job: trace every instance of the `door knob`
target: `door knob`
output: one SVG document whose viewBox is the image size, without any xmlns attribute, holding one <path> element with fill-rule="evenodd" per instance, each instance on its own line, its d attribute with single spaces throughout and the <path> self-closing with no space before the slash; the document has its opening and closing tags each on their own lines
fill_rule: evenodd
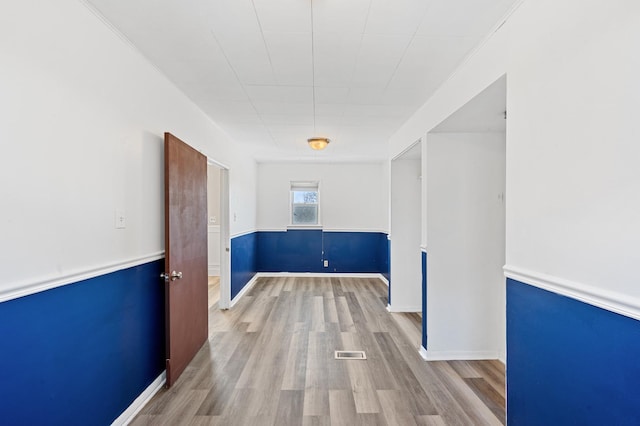
<svg viewBox="0 0 640 426">
<path fill-rule="evenodd" d="M 181 279 L 184 273 L 180 272 L 173 271 L 171 274 L 168 274 L 163 272 L 160 277 L 164 279 L 165 282 L 168 282 L 169 280 L 174 281 L 177 279 Z"/>
</svg>

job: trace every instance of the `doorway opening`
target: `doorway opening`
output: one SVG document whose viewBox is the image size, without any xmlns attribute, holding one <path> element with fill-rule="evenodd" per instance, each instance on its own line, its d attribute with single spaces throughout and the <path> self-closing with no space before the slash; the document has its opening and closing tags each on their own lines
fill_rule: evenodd
<svg viewBox="0 0 640 426">
<path fill-rule="evenodd" d="M 210 309 L 217 304 L 220 309 L 228 309 L 230 305 L 230 256 L 229 207 L 228 168 L 209 158 L 207 164 L 207 218 L 208 264 L 208 305 Z"/>
</svg>

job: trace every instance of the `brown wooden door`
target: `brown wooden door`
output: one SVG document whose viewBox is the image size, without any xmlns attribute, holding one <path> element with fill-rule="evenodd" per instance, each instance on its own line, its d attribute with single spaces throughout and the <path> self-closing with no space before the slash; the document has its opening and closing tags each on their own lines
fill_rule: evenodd
<svg viewBox="0 0 640 426">
<path fill-rule="evenodd" d="M 165 297 L 166 323 L 166 386 L 170 387 L 177 379 L 206 340 L 208 335 L 207 274 L 207 166 L 206 157 L 188 145 L 169 133 L 165 133 Z"/>
</svg>

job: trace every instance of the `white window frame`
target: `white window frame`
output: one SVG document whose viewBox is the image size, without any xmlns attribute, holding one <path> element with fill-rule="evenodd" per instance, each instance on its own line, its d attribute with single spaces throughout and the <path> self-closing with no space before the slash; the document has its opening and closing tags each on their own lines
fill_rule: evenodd
<svg viewBox="0 0 640 426">
<path fill-rule="evenodd" d="M 321 219 L 321 200 L 320 181 L 306 181 L 299 180 L 295 181 L 291 181 L 289 188 L 289 213 L 288 228 L 303 229 L 317 229 L 322 228 Z M 317 224 L 293 224 L 293 194 L 294 190 L 305 190 L 303 189 L 314 190 L 317 192 Z"/>
</svg>

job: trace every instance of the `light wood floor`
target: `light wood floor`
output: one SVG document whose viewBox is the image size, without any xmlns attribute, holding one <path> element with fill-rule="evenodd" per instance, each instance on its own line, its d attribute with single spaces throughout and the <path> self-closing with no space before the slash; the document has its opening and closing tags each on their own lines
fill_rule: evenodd
<svg viewBox="0 0 640 426">
<path fill-rule="evenodd" d="M 220 311 L 215 303 L 211 305 L 209 324 L 210 338 L 171 390 L 161 390 L 143 409 L 132 424 L 202 425 L 499 425 L 504 423 L 504 366 L 497 361 L 424 362 L 418 354 L 420 335 L 419 314 L 390 314 L 385 310 L 387 287 L 377 279 L 281 277 L 260 279 L 232 310 Z M 334 360 L 334 350 L 364 350 L 368 360 Z"/>
<path fill-rule="evenodd" d="M 218 303 L 220 296 L 220 276 L 208 276 L 208 306 L 210 310 L 210 316 L 211 314 L 211 308 Z"/>
</svg>

